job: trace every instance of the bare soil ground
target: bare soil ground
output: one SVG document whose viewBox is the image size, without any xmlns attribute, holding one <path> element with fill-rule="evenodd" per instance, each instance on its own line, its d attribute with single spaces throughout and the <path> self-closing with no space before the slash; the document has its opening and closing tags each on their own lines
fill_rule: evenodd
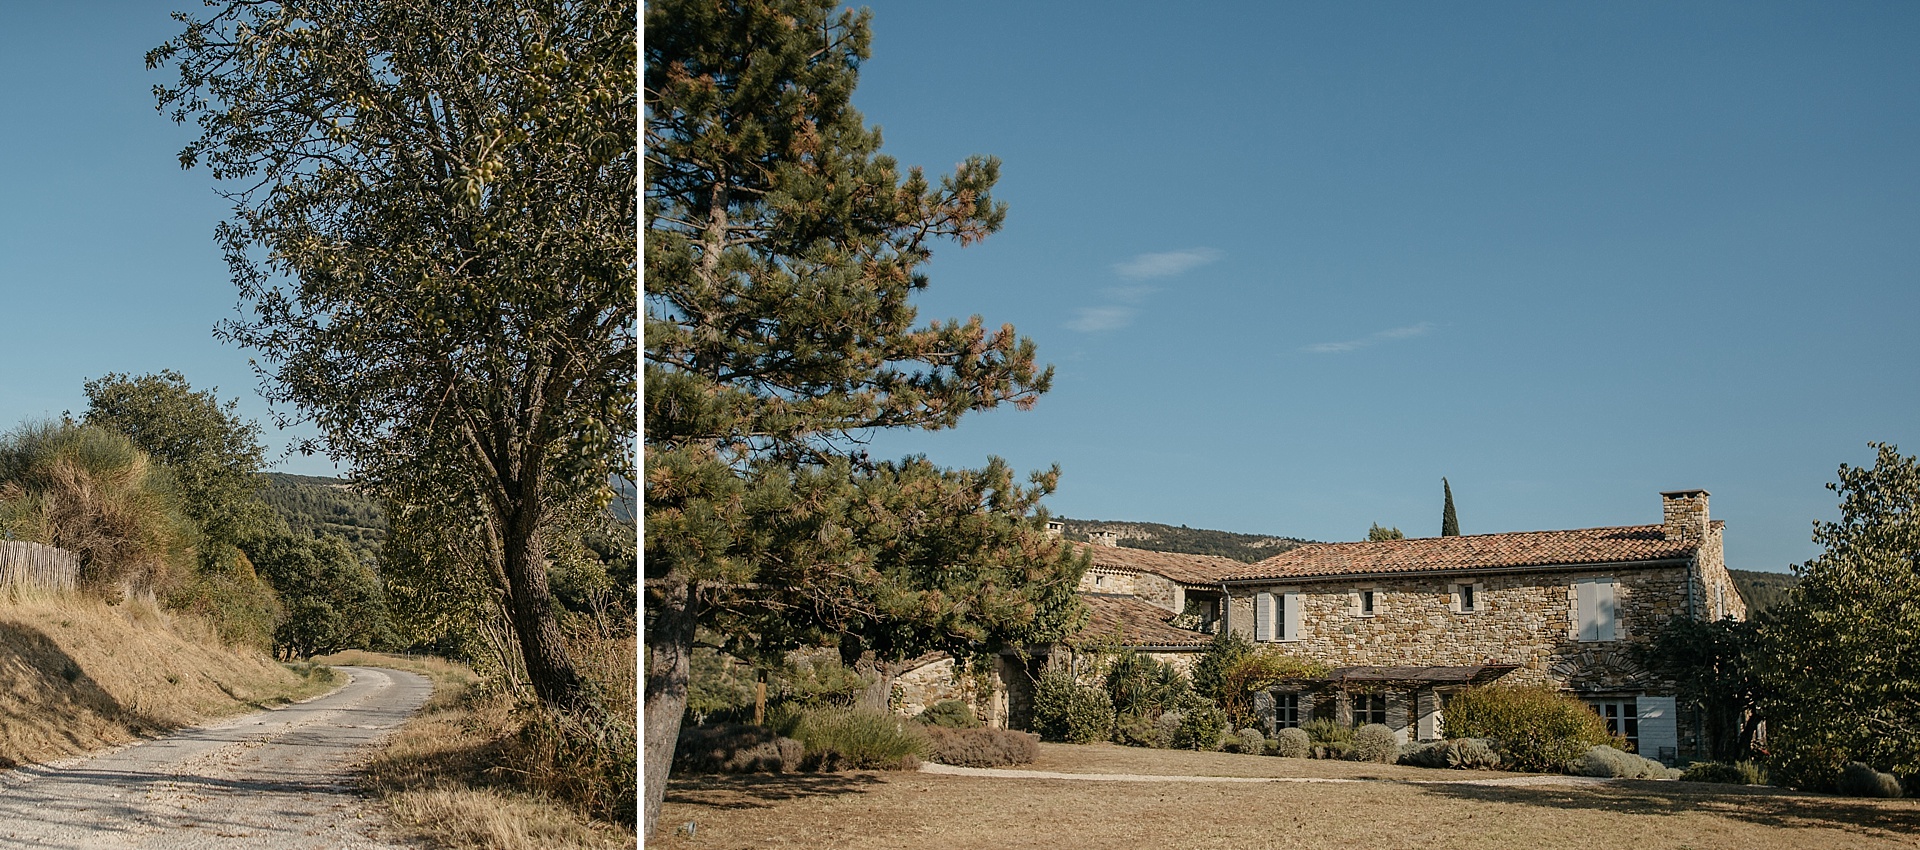
<svg viewBox="0 0 1920 850">
<path fill-rule="evenodd" d="M 1103 848 L 1432 848 L 1632 848 L 1797 850 L 1920 846 L 1920 800 L 1863 800 L 1744 787 L 1674 782 L 1628 781 L 1578 785 L 1483 785 L 1469 782 L 1519 775 L 1117 747 L 1042 745 L 1042 757 L 1028 769 L 1047 772 L 1372 779 L 1366 782 L 1298 783 L 1109 782 L 876 772 L 848 774 L 682 778 L 672 781 L 651 848 L 872 847 L 919 847 L 1072 850 Z"/>
</svg>

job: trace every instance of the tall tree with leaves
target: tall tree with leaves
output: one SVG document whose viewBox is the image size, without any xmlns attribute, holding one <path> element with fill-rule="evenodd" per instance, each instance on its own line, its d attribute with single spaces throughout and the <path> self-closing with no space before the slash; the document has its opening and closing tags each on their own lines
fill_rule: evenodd
<svg viewBox="0 0 1920 850">
<path fill-rule="evenodd" d="M 1920 459 L 1901 455 L 1894 445 L 1875 443 L 1877 459 L 1872 468 L 1840 466 L 1838 482 L 1826 485 L 1840 495 L 1840 521 L 1816 523 L 1814 538 L 1826 551 L 1794 569 L 1800 578 L 1783 605 L 1771 609 L 1761 628 L 1760 677 L 1766 688 L 1764 709 L 1774 777 L 1795 787 L 1830 789 L 1844 762 L 1860 761 L 1902 777 L 1912 787 L 1920 778 Z"/>
<path fill-rule="evenodd" d="M 1404 533 L 1396 527 L 1383 527 L 1374 522 L 1369 529 L 1367 540 L 1371 542 L 1375 542 L 1406 539 Z"/>
<path fill-rule="evenodd" d="M 1638 663 L 1675 683 L 1676 694 L 1682 704 L 1692 707 L 1701 719 L 1712 759 L 1729 762 L 1748 758 L 1762 719 L 1756 710 L 1762 686 L 1753 669 L 1759 638 L 1755 624 L 1729 618 L 1710 623 L 1685 616 L 1675 616 L 1647 642 L 1635 642 L 1633 649 Z"/>
<path fill-rule="evenodd" d="M 236 399 L 222 404 L 215 391 L 194 391 L 182 374 L 167 369 L 155 374 L 135 376 L 113 373 L 84 383 L 89 404 L 83 421 L 125 434 L 133 444 L 167 466 L 174 476 L 183 512 L 197 525 L 209 546 L 237 545 L 262 533 L 270 525 L 271 511 L 258 497 L 265 480 L 258 474 L 266 461 L 258 423 L 239 417 Z"/>
<path fill-rule="evenodd" d="M 1443 485 L 1444 501 L 1441 536 L 1459 536 L 1460 532 L 1450 487 L 1447 479 L 1443 477 Z"/>
<path fill-rule="evenodd" d="M 1007 326 L 991 331 L 979 320 L 918 322 L 909 297 L 929 283 L 918 269 L 942 238 L 971 244 L 1000 228 L 1005 208 L 990 197 L 998 162 L 972 157 L 936 185 L 879 153 L 880 137 L 848 103 L 870 43 L 867 13 L 837 13 L 827 0 L 716 3 L 670 0 L 649 5 L 645 18 L 646 192 L 646 534 L 645 823 L 652 831 L 687 695 L 688 667 L 697 626 L 742 658 L 769 658 L 792 646 L 838 645 L 843 657 L 872 665 L 942 649 L 964 659 L 1007 642 L 1058 639 L 1085 617 L 1073 591 L 1085 560 L 1046 534 L 1037 501 L 1053 488 L 1058 471 L 1035 475 L 1023 486 L 998 458 L 979 470 L 945 470 L 921 458 L 876 462 L 860 449 L 860 436 L 878 428 L 948 429 L 966 413 L 1009 403 L 1026 408 L 1048 387 L 1052 370 L 1036 367 L 1034 345 Z"/>
<path fill-rule="evenodd" d="M 262 353 L 263 392 L 286 419 L 311 422 L 320 436 L 299 446 L 344 461 L 362 487 L 404 505 L 436 493 L 459 503 L 445 515 L 477 538 L 486 573 L 503 601 L 535 692 L 551 707 L 582 707 L 589 696 L 563 642 L 545 570 L 558 516 L 581 502 L 606 503 L 611 475 L 631 473 L 636 401 L 636 63 L 633 2 L 324 0 L 222 0 L 201 15 L 177 14 L 185 31 L 147 55 L 148 67 L 176 66 L 177 84 L 155 87 L 160 107 L 200 132 L 179 154 L 183 166 L 207 165 L 234 207 L 216 233 L 251 317 L 222 325 L 221 336 Z"/>
</svg>

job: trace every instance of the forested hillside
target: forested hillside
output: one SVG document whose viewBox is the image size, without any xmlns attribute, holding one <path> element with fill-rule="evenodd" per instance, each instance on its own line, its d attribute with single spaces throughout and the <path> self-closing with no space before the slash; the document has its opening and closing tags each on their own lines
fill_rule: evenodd
<svg viewBox="0 0 1920 850">
<path fill-rule="evenodd" d="M 1747 604 L 1749 618 L 1784 601 L 1787 591 L 1798 582 L 1798 577 L 1790 573 L 1728 569 L 1738 591 Z"/>
<path fill-rule="evenodd" d="M 345 480 L 329 477 L 296 475 L 280 473 L 264 473 L 269 483 L 261 492 L 261 498 L 285 520 L 293 533 L 300 535 L 335 535 L 344 539 L 356 554 L 378 556 L 380 546 L 387 534 L 388 524 L 383 508 L 377 500 L 351 490 Z"/>
<path fill-rule="evenodd" d="M 1252 563 L 1312 542 L 1295 538 L 1200 529 L 1146 522 L 1123 522 L 1056 518 L 1065 525 L 1064 534 L 1070 540 L 1087 541 L 1093 531 L 1113 531 L 1121 546 L 1152 551 L 1212 555 Z"/>
</svg>

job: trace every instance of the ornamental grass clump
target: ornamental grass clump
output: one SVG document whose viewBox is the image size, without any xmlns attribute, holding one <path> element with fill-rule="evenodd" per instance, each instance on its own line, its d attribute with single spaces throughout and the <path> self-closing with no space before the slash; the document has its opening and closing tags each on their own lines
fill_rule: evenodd
<svg viewBox="0 0 1920 850">
<path fill-rule="evenodd" d="M 1902 796 L 1902 788 L 1898 778 L 1892 774 L 1877 771 L 1863 762 L 1854 761 L 1846 764 L 1842 769 L 1836 783 L 1837 790 L 1843 795 L 1861 797 L 1898 798 Z"/>
<path fill-rule="evenodd" d="M 860 708 L 845 709 L 827 708 L 800 711 L 792 724 L 793 736 L 801 742 L 805 750 L 801 766 L 803 770 L 830 772 L 855 769 L 914 770 L 932 750 L 926 726 L 886 712 Z"/>
<path fill-rule="evenodd" d="M 1272 740 L 1274 755 L 1289 758 L 1308 758 L 1311 754 L 1313 743 L 1309 734 L 1301 728 L 1286 728 L 1278 731 Z"/>
<path fill-rule="evenodd" d="M 947 765 L 984 768 L 1009 766 L 1032 762 L 1038 755 L 1039 736 L 1031 733 L 995 728 L 976 728 L 958 729 L 931 725 L 926 728 L 931 744 L 930 760 Z"/>
<path fill-rule="evenodd" d="M 1392 763 L 1397 759 L 1400 749 L 1397 739 L 1391 728 L 1382 724 L 1366 724 L 1354 732 L 1345 757 L 1350 760 L 1383 763 Z"/>
<path fill-rule="evenodd" d="M 1402 749 L 1399 762 L 1410 766 L 1449 769 L 1494 769 L 1500 766 L 1499 754 L 1484 740 L 1468 738 L 1410 744 Z"/>
<path fill-rule="evenodd" d="M 1598 745 L 1618 745 L 1624 742 L 1607 732 L 1603 720 L 1584 703 L 1550 687 L 1538 685 L 1514 686 L 1495 685 L 1465 690 L 1454 695 L 1446 706 L 1446 727 L 1449 737 L 1489 739 L 1508 769 L 1541 772 L 1557 772 Z"/>
<path fill-rule="evenodd" d="M 1683 781 L 1746 785 L 1770 785 L 1768 774 L 1764 767 L 1751 760 L 1742 760 L 1733 763 L 1719 762 L 1693 762 L 1680 777 Z"/>
</svg>

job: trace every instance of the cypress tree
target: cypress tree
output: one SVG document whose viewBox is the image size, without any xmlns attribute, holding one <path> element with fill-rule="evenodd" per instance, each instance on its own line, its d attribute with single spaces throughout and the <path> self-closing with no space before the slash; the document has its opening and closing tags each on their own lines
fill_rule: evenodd
<svg viewBox="0 0 1920 850">
<path fill-rule="evenodd" d="M 1450 487 L 1447 479 L 1443 477 L 1444 506 L 1443 513 L 1441 536 L 1459 536 L 1460 532 Z"/>
</svg>

